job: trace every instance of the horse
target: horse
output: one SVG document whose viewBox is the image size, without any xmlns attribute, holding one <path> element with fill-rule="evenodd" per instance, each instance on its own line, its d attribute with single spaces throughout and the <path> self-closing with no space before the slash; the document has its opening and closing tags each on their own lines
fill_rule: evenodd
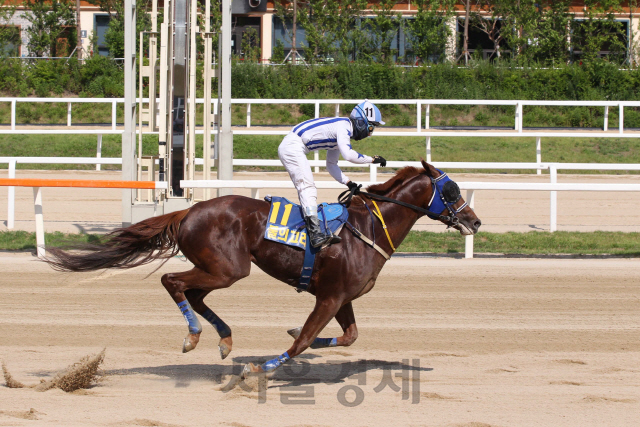
<svg viewBox="0 0 640 427">
<path fill-rule="evenodd" d="M 198 203 L 187 209 L 151 218 L 111 232 L 103 243 L 72 249 L 50 248 L 44 261 L 59 271 L 90 271 L 108 268 L 131 268 L 162 259 L 166 261 L 180 251 L 194 265 L 190 271 L 163 274 L 161 282 L 181 311 L 188 324 L 188 334 L 183 342 L 183 353 L 196 349 L 202 330 L 195 312 L 208 321 L 218 332 L 221 358 L 226 358 L 232 349 L 232 332 L 230 327 L 205 304 L 204 299 L 211 291 L 228 287 L 250 274 L 252 262 L 271 277 L 295 287 L 300 278 L 305 251 L 263 238 L 270 209 L 270 202 L 231 194 Z M 243 367 L 243 375 L 272 372 L 285 362 L 297 356 L 310 347 L 315 348 L 353 345 L 358 336 L 352 301 L 371 291 L 381 270 L 389 256 L 402 241 L 419 218 L 426 214 L 465 235 L 475 234 L 482 223 L 461 196 L 458 186 L 450 179 L 440 191 L 445 208 L 435 213 L 428 210 L 433 204 L 438 187 L 436 182 L 447 175 L 422 160 L 422 168 L 408 167 L 401 169 L 387 182 L 368 187 L 366 193 L 350 195 L 347 226 L 338 231 L 342 241 L 324 248 L 318 252 L 307 292 L 315 296 L 315 306 L 302 327 L 288 330 L 295 341 L 285 353 L 260 365 L 249 363 Z M 317 338 L 320 333 L 334 317 L 343 330 L 343 336 L 331 338 Z M 377 218 L 371 213 L 375 206 Z M 373 241 L 366 236 L 373 235 Z"/>
</svg>

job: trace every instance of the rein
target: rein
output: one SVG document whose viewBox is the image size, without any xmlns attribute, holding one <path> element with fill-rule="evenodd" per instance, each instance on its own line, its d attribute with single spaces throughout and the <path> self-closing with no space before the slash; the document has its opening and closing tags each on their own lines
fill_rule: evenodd
<svg viewBox="0 0 640 427">
<path fill-rule="evenodd" d="M 349 205 L 354 195 L 363 195 L 373 200 L 385 201 L 397 204 L 427 215 L 431 218 L 441 220 L 445 222 L 450 221 L 454 224 L 458 218 L 439 214 L 417 206 L 394 199 L 379 195 L 361 191 L 360 190 L 361 185 L 352 189 L 347 190 L 341 193 L 338 198 L 338 202 L 346 206 Z"/>
</svg>

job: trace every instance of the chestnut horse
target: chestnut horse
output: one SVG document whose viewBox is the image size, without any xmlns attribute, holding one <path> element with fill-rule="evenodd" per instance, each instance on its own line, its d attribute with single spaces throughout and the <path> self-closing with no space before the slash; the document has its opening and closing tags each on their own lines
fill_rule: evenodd
<svg viewBox="0 0 640 427">
<path fill-rule="evenodd" d="M 88 271 L 106 268 L 131 268 L 159 259 L 168 259 L 180 251 L 194 266 L 190 271 L 164 274 L 160 280 L 187 320 L 189 332 L 183 343 L 183 352 L 196 348 L 202 329 L 195 312 L 211 323 L 220 336 L 219 347 L 223 360 L 232 349 L 231 328 L 204 303 L 204 299 L 211 291 L 228 287 L 250 274 L 252 262 L 269 275 L 291 286 L 298 285 L 305 251 L 263 238 L 271 203 L 241 196 L 225 196 L 195 204 L 189 209 L 151 218 L 112 232 L 104 244 L 83 246 L 83 251 L 66 252 L 58 248 L 48 249 L 49 257 L 45 260 L 55 269 L 65 271 Z M 315 306 L 303 326 L 289 331 L 295 340 L 292 346 L 282 355 L 261 365 L 246 364 L 244 373 L 269 372 L 310 347 L 350 346 L 358 335 L 351 301 L 367 293 L 372 289 L 387 258 L 356 235 L 355 229 L 372 238 L 382 251 L 391 254 L 407 235 L 412 227 L 430 206 L 434 195 L 434 180 L 442 173 L 422 160 L 422 168 L 405 167 L 388 181 L 368 188 L 372 195 L 387 196 L 405 205 L 378 200 L 380 219 L 373 218 L 374 202 L 364 194 L 353 197 L 349 209 L 349 222 L 352 227 L 339 233 L 343 241 L 318 251 L 308 292 L 316 297 Z M 438 218 L 466 235 L 476 234 L 481 222 L 459 195 L 459 189 L 454 185 L 458 195 Z M 344 335 L 334 338 L 316 338 L 334 316 L 342 329 Z"/>
</svg>

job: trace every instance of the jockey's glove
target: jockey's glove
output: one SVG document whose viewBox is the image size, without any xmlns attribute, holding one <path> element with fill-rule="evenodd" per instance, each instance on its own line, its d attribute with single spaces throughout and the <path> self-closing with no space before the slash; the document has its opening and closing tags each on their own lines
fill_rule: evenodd
<svg viewBox="0 0 640 427">
<path fill-rule="evenodd" d="M 349 190 L 353 190 L 354 188 L 358 188 L 358 184 L 352 181 L 350 181 L 346 184 Z"/>
<path fill-rule="evenodd" d="M 383 157 L 376 155 L 377 156 L 373 156 L 373 161 L 372 163 L 376 164 L 380 164 L 381 167 L 386 167 L 386 159 L 383 158 Z"/>
</svg>

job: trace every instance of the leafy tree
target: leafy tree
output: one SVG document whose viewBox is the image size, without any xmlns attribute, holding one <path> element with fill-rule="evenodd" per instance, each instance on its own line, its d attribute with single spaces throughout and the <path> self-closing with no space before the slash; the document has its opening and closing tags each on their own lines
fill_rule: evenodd
<svg viewBox="0 0 640 427">
<path fill-rule="evenodd" d="M 397 54 L 397 50 L 392 47 L 393 40 L 397 35 L 402 24 L 401 13 L 392 12 L 397 0 L 379 0 L 379 2 L 372 4 L 372 10 L 376 17 L 366 19 L 365 24 L 365 28 L 368 33 L 365 55 L 371 60 L 391 61 L 394 54 Z"/>
<path fill-rule="evenodd" d="M 409 39 L 414 54 L 424 62 L 441 60 L 445 57 L 447 43 L 452 32 L 450 28 L 447 24 L 447 20 L 454 16 L 454 10 L 455 0 L 412 0 L 412 2 L 417 8 L 415 19 L 409 20 L 407 24 Z"/>
<path fill-rule="evenodd" d="M 251 27 L 246 30 L 242 36 L 241 45 L 241 50 L 244 55 L 243 59 L 248 62 L 260 62 L 261 57 L 260 40 L 258 32 L 255 28 Z"/>
<path fill-rule="evenodd" d="M 124 57 L 124 0 L 86 0 L 90 3 L 100 7 L 100 10 L 109 14 L 110 18 L 109 26 L 105 34 L 105 43 L 109 51 L 109 55 L 116 58 L 120 58 Z M 141 0 L 136 3 L 136 50 L 139 50 L 139 44 L 138 39 L 141 31 L 149 31 L 151 28 L 151 20 L 149 14 L 145 12 L 150 8 L 151 3 L 150 0 Z M 147 46 L 145 41 L 144 48 L 146 52 Z"/>
<path fill-rule="evenodd" d="M 0 7 L 0 57 L 9 56 L 17 56 L 18 52 L 18 48 L 21 42 L 20 37 L 20 29 L 15 26 L 7 25 L 15 14 L 17 7 L 17 3 L 7 1 L 3 1 L 3 3 Z"/>
<path fill-rule="evenodd" d="M 592 62 L 599 56 L 600 51 L 609 51 L 611 57 L 623 58 L 626 51 L 626 35 L 624 35 L 622 23 L 615 20 L 615 14 L 622 11 L 621 0 L 584 0 L 584 20 L 580 21 L 574 21 L 572 28 L 572 47 L 577 50 L 581 51 L 581 60 L 587 62 Z"/>
<path fill-rule="evenodd" d="M 31 12 L 24 15 L 25 19 L 29 21 L 31 25 L 25 30 L 29 39 L 27 46 L 30 55 L 39 57 L 64 55 L 67 51 L 60 51 L 59 39 L 64 38 L 71 39 L 69 45 L 75 45 L 75 30 L 72 35 L 68 32 L 68 28 L 75 26 L 75 0 L 24 0 L 24 6 Z"/>
</svg>

